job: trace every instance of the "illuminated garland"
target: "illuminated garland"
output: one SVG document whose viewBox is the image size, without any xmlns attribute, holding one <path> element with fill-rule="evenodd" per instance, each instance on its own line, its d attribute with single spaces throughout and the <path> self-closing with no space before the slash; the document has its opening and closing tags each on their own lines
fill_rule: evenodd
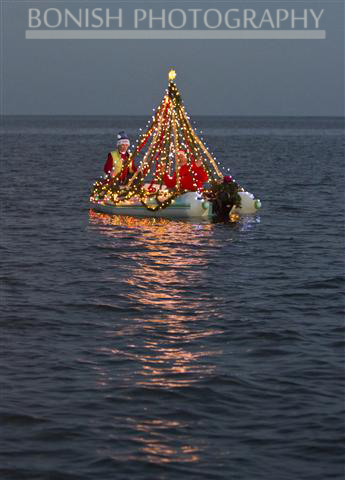
<svg viewBox="0 0 345 480">
<path fill-rule="evenodd" d="M 152 212 L 168 207 L 177 197 L 186 191 L 181 189 L 179 170 L 175 160 L 177 152 L 181 149 L 186 152 L 188 169 L 192 178 L 195 190 L 197 190 L 197 180 L 191 165 L 198 159 L 202 159 L 202 166 L 205 170 L 211 183 L 214 184 L 218 179 L 223 177 L 214 159 L 202 141 L 191 126 L 188 116 L 184 108 L 181 96 L 174 81 L 177 73 L 173 70 L 169 71 L 169 84 L 165 96 L 153 115 L 152 120 L 145 131 L 136 142 L 137 146 L 130 157 L 130 161 L 142 155 L 137 171 L 130 179 L 126 185 L 121 185 L 119 176 L 113 179 L 110 175 L 95 182 L 91 190 L 91 202 L 108 203 L 115 205 L 133 201 L 139 202 Z M 168 190 L 164 185 L 164 176 L 173 174 L 173 169 L 176 173 L 176 187 Z"/>
</svg>

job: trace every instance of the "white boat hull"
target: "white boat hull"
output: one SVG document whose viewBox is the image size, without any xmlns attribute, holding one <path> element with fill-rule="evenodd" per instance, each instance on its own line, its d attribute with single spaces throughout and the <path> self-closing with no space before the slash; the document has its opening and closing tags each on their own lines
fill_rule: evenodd
<svg viewBox="0 0 345 480">
<path fill-rule="evenodd" d="M 187 192 L 179 197 L 167 208 L 155 211 L 150 211 L 140 203 L 131 203 L 127 202 L 122 204 L 115 205 L 109 202 L 99 203 L 90 202 L 90 206 L 94 211 L 115 215 L 121 215 L 143 217 L 172 218 L 188 218 L 211 219 L 213 215 L 211 202 L 203 199 L 196 192 Z M 260 201 L 256 200 L 253 195 L 248 192 L 240 192 L 241 200 L 241 207 L 234 209 L 233 213 L 237 213 L 240 215 L 255 214 L 260 206 Z"/>
<path fill-rule="evenodd" d="M 145 217 L 182 218 L 212 218 L 212 205 L 198 196 L 195 192 L 188 192 L 177 198 L 169 207 L 155 211 L 151 211 L 140 203 L 127 203 L 114 205 L 110 203 L 91 203 L 91 208 L 96 211 L 116 215 L 136 216 Z"/>
</svg>

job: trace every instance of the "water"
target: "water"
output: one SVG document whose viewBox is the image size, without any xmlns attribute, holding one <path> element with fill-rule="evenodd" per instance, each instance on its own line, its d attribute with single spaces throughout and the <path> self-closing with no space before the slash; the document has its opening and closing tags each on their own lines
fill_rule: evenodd
<svg viewBox="0 0 345 480">
<path fill-rule="evenodd" d="M 335 118 L 280 118 L 200 118 L 196 119 L 215 155 L 239 182 L 263 201 L 261 215 L 235 224 L 201 224 L 178 221 L 128 219 L 93 213 L 88 208 L 88 188 L 100 173 L 117 130 L 125 128 L 133 139 L 146 120 L 132 117 L 8 117 L 4 121 L 1 140 L 3 148 L 2 175 L 2 277 L 3 281 L 1 335 L 0 479 L 4 480 L 173 479 L 318 480 L 343 478 L 344 387 L 343 264 L 343 194 L 344 152 L 343 121 Z"/>
</svg>

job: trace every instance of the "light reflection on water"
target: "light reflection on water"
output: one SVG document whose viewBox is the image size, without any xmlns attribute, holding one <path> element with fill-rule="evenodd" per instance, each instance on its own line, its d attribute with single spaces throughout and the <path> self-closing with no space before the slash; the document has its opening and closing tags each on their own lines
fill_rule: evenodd
<svg viewBox="0 0 345 480">
<path fill-rule="evenodd" d="M 209 286 L 210 279 L 208 266 L 214 251 L 221 247 L 222 236 L 213 234 L 216 226 L 210 223 L 196 223 L 163 219 L 111 216 L 90 211 L 90 224 L 109 240 L 107 246 L 113 246 L 118 258 L 124 261 L 125 274 L 122 279 L 121 289 L 136 307 L 138 314 L 126 323 L 122 323 L 108 333 L 114 340 L 114 346 L 108 349 L 106 354 L 132 360 L 138 366 L 130 378 L 122 379 L 126 385 L 131 384 L 164 388 L 185 387 L 212 375 L 216 369 L 215 364 L 211 359 L 222 353 L 217 349 L 203 348 L 203 339 L 223 334 L 223 329 L 214 327 L 214 323 L 207 321 L 212 315 L 217 319 L 218 311 L 218 303 L 222 301 Z M 240 227 L 225 225 L 227 241 L 234 241 L 238 236 L 238 232 L 249 227 L 245 221 Z M 122 237 L 133 247 L 128 255 L 127 249 L 119 249 L 119 242 Z M 107 274 L 106 281 L 114 284 L 114 290 L 119 289 L 117 276 Z M 126 349 L 118 348 L 118 344 L 126 338 Z M 148 310 L 152 312 L 151 316 L 140 314 Z"/>
<path fill-rule="evenodd" d="M 135 344 L 125 351 L 115 348 L 110 350 L 109 354 L 135 359 L 141 367 L 134 374 L 135 384 L 165 388 L 187 386 L 212 373 L 214 366 L 202 362 L 202 358 L 215 355 L 214 351 L 189 351 L 204 337 L 222 334 L 220 329 L 202 327 L 202 323 L 198 322 L 198 312 L 200 300 L 189 294 L 190 288 L 200 286 L 206 281 L 205 276 L 208 260 L 206 254 L 209 249 L 216 248 L 217 243 L 212 237 L 213 226 L 208 223 L 195 225 L 191 223 L 173 221 L 162 219 L 123 217 L 98 214 L 90 220 L 99 222 L 102 226 L 113 227 L 99 230 L 108 237 L 118 239 L 121 234 L 127 235 L 131 231 L 135 231 L 135 243 L 137 248 L 131 253 L 131 257 L 135 262 L 128 263 L 124 289 L 141 311 L 149 307 L 155 312 L 152 317 L 138 319 L 109 334 L 115 337 L 124 336 L 128 338 L 145 338 L 138 351 Z M 126 262 L 126 253 L 118 253 L 122 257 Z M 122 232 L 114 227 L 127 227 Z M 208 302 L 207 295 L 202 303 Z M 202 304 L 202 313 L 206 305 Z"/>
<path fill-rule="evenodd" d="M 200 461 L 200 457 L 205 449 L 205 445 L 189 437 L 179 440 L 178 432 L 187 431 L 190 426 L 191 421 L 186 421 L 163 419 L 142 419 L 138 420 L 132 417 L 120 418 L 113 418 L 114 424 L 121 423 L 122 428 L 131 432 L 131 437 L 135 439 L 131 452 L 126 457 L 126 462 L 135 462 L 144 460 L 150 463 L 161 465 L 167 464 L 175 462 L 181 464 L 195 463 Z M 124 461 L 123 455 L 119 454 L 116 448 L 98 452 L 102 455 L 106 455 L 116 462 Z M 116 440 L 116 443 L 127 440 L 127 434 L 117 434 L 111 435 L 111 439 Z"/>
<path fill-rule="evenodd" d="M 147 389 L 169 390 L 184 389 L 202 382 L 216 374 L 218 357 L 223 353 L 221 348 L 208 340 L 223 334 L 221 323 L 209 322 L 210 315 L 218 316 L 217 302 L 223 301 L 209 287 L 210 278 L 209 265 L 217 249 L 221 248 L 223 241 L 231 242 L 238 238 L 238 233 L 251 227 L 245 222 L 241 225 L 226 225 L 225 235 L 215 235 L 215 225 L 210 223 L 197 223 L 160 219 L 111 216 L 90 211 L 90 223 L 107 241 L 107 247 L 112 246 L 125 273 L 119 286 L 118 275 L 107 275 L 106 280 L 113 284 L 114 290 L 121 288 L 136 307 L 138 314 L 107 332 L 113 346 L 100 348 L 100 353 L 112 359 L 131 361 L 132 369 L 126 368 L 126 374 L 121 380 L 121 387 L 141 392 Z M 133 453 L 132 461 L 143 455 L 147 461 L 158 464 L 198 462 L 204 447 L 195 440 L 178 444 L 175 433 L 192 426 L 193 420 L 168 419 L 162 414 L 150 412 L 153 418 L 144 418 L 140 415 L 117 419 L 134 433 L 137 443 L 137 453 Z M 112 368 L 105 369 L 106 362 L 102 362 L 102 369 L 97 366 L 100 381 L 99 388 L 109 388 L 114 381 Z M 119 246 L 124 243 L 131 247 L 130 253 Z M 152 312 L 151 316 L 140 314 L 148 309 Z M 109 453 L 114 460 L 117 456 L 114 451 Z"/>
<path fill-rule="evenodd" d="M 142 420 L 135 424 L 135 429 L 142 434 L 138 439 L 142 444 L 141 451 L 147 455 L 147 460 L 154 463 L 169 463 L 175 461 L 182 463 L 191 463 L 199 461 L 199 457 L 200 447 L 187 444 L 180 445 L 172 441 L 168 442 L 171 436 L 171 432 L 180 430 L 188 427 L 188 422 L 184 422 L 164 419 Z"/>
</svg>

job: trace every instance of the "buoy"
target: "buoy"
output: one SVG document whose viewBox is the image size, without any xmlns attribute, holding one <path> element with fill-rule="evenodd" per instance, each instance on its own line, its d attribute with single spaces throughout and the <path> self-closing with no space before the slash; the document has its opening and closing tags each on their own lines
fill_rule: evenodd
<svg viewBox="0 0 345 480">
<path fill-rule="evenodd" d="M 260 199 L 256 199 L 255 202 L 255 207 L 256 209 L 260 209 L 261 207 L 261 203 Z"/>
</svg>

